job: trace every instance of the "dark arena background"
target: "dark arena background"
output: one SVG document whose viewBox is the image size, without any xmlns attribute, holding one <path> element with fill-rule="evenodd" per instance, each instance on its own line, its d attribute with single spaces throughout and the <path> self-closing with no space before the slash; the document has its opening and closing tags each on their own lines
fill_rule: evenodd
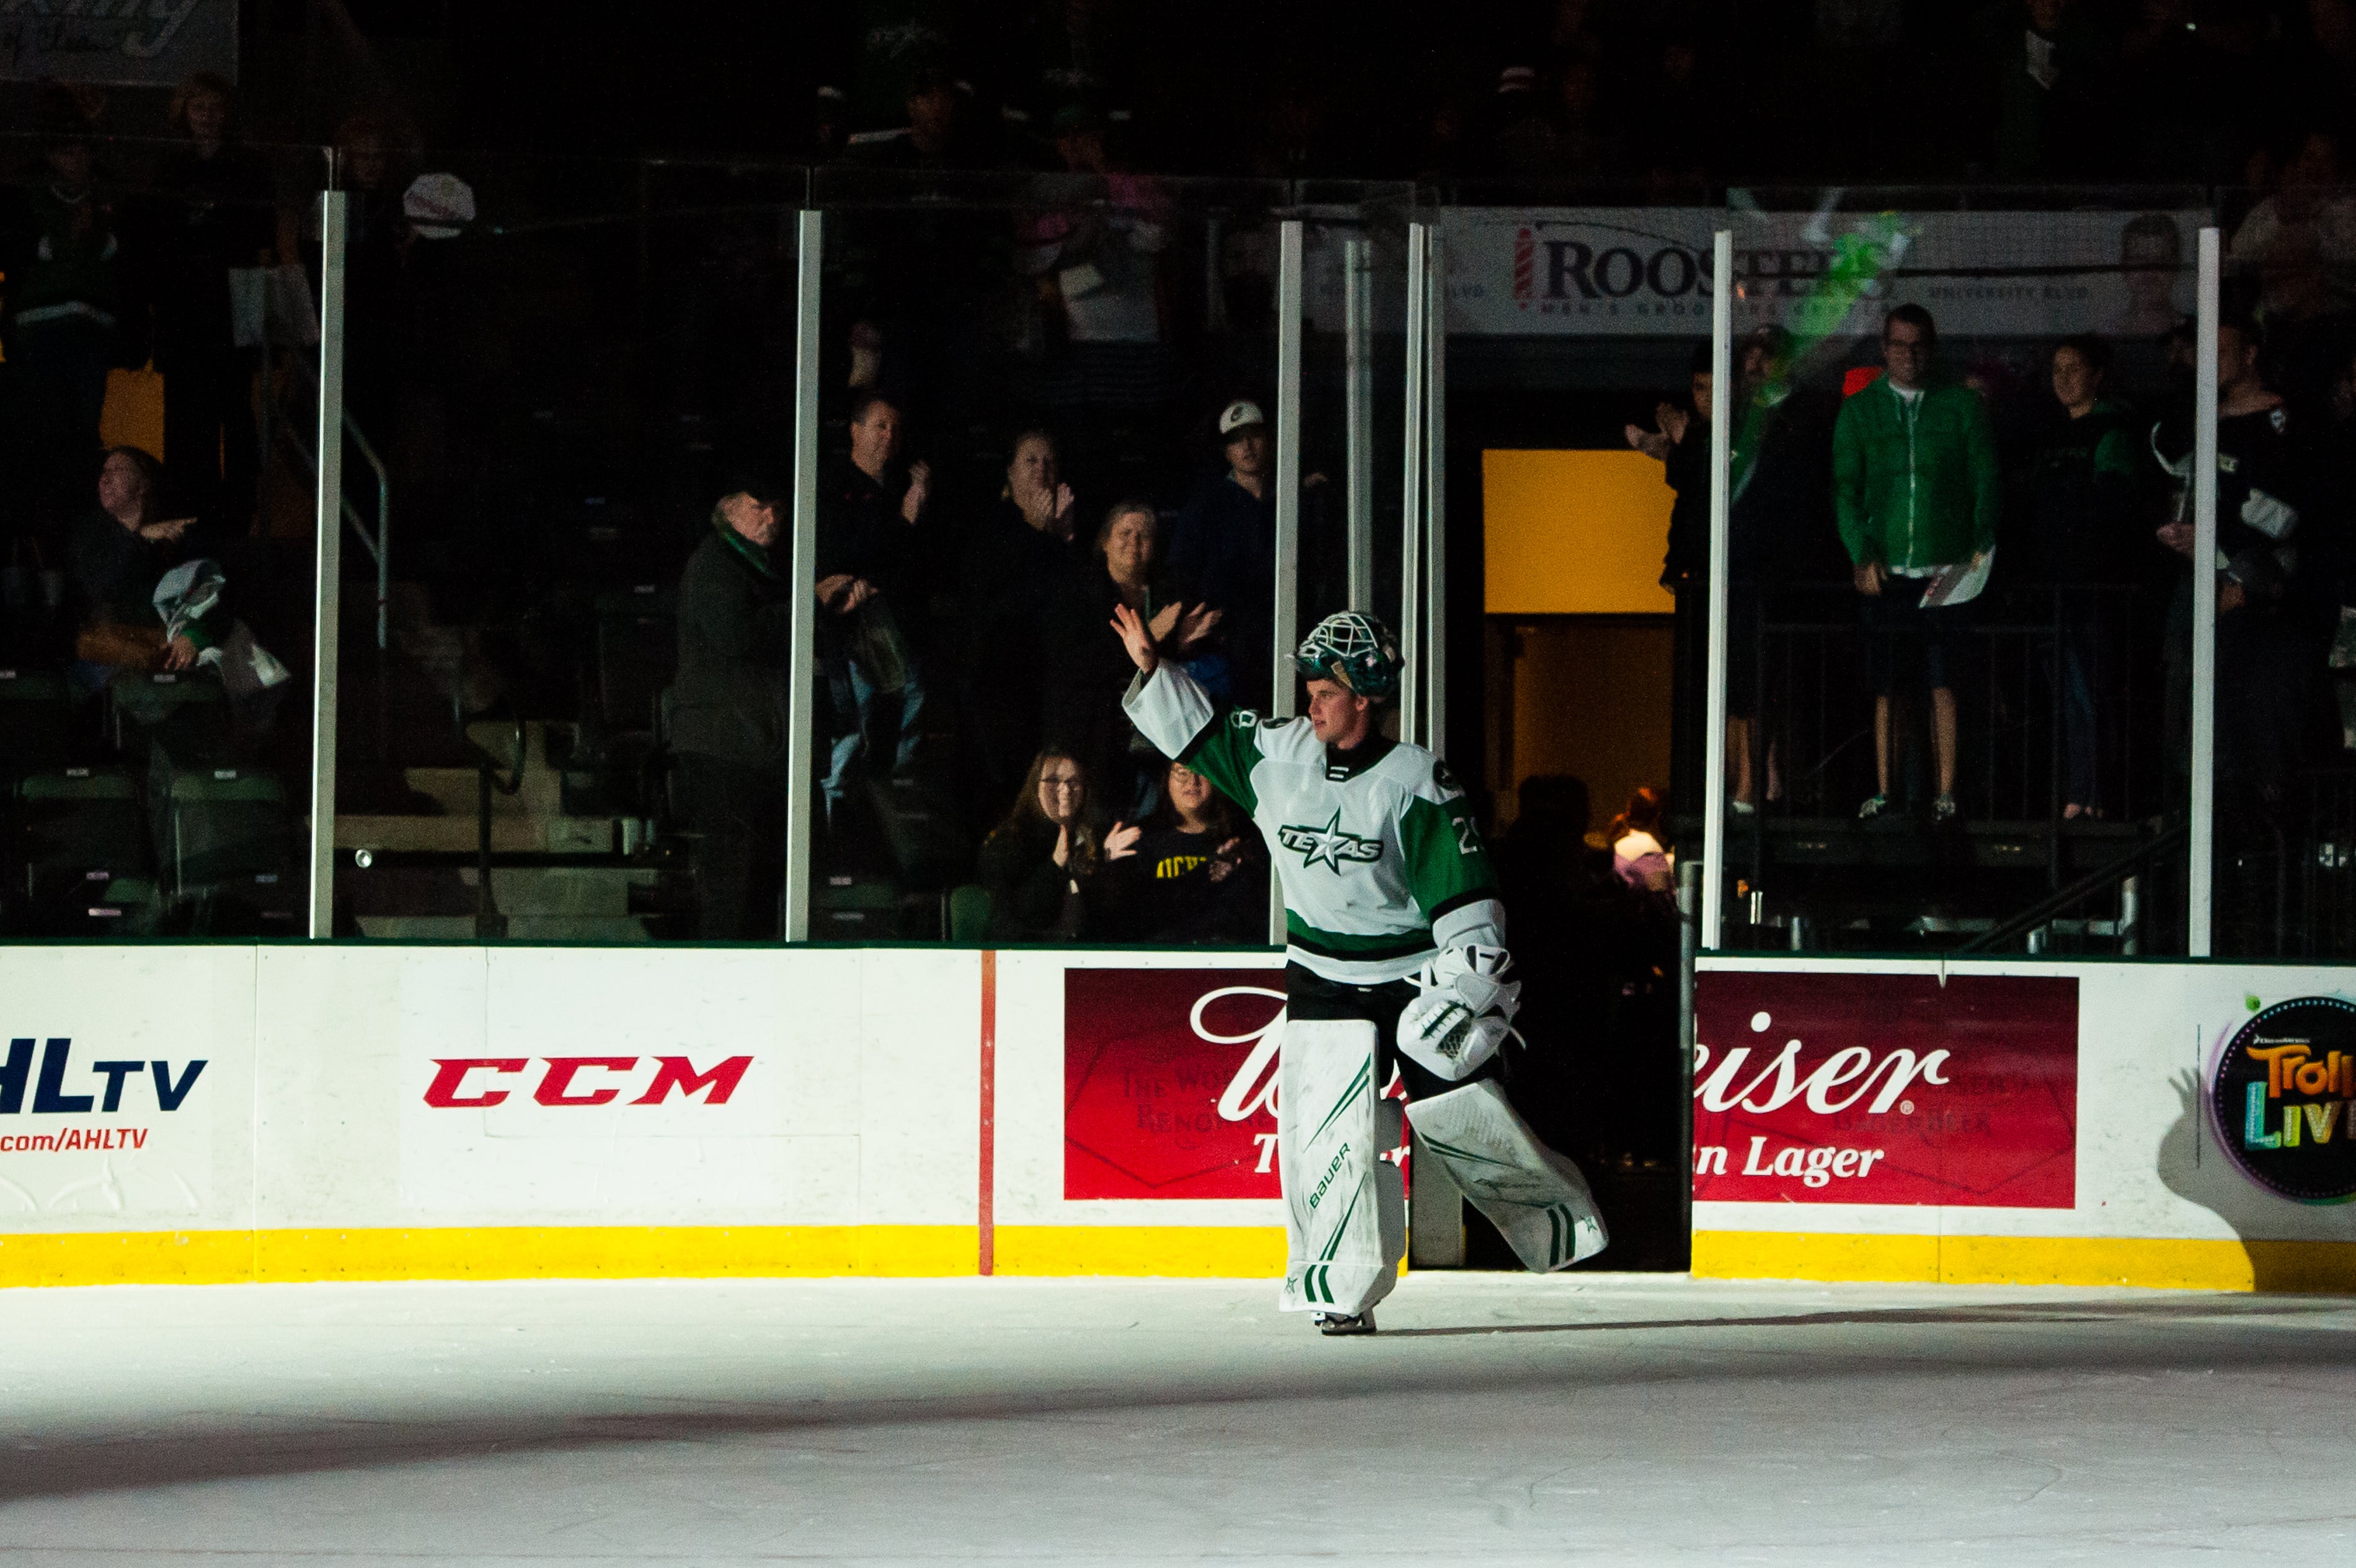
<svg viewBox="0 0 2356 1568">
<path fill-rule="evenodd" d="M 1296 1561 L 2165 1563 L 2272 1552 L 2342 1559 L 2356 1263 L 2356 0 L 1394 0 L 1218 9 L 1157 0 L 404 4 L 385 0 L 0 5 L 0 1558 L 20 1564 Z M 1487 1163 L 1436 1105 L 1458 1094 L 1494 1108 Z"/>
</svg>

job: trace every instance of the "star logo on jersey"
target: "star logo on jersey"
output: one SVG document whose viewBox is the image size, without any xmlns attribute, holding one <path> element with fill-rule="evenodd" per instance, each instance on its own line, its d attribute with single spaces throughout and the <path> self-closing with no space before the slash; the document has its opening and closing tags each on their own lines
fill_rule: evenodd
<svg viewBox="0 0 2356 1568">
<path fill-rule="evenodd" d="M 1323 828 L 1288 824 L 1279 828 L 1278 840 L 1286 850 L 1304 854 L 1304 870 L 1325 863 L 1339 874 L 1344 868 L 1344 862 L 1372 863 L 1381 859 L 1382 846 L 1380 840 L 1360 837 L 1339 828 L 1339 809 Z"/>
</svg>

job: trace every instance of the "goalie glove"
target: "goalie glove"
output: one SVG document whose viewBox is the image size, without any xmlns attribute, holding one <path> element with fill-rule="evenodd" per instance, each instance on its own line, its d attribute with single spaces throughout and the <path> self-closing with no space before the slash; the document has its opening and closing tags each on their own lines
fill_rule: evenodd
<svg viewBox="0 0 2356 1568">
<path fill-rule="evenodd" d="M 1513 968 L 1511 957 L 1504 948 L 1469 944 L 1438 952 L 1412 979 L 1420 990 L 1400 1014 L 1397 1045 L 1408 1058 L 1448 1081 L 1460 1081 L 1475 1071 L 1496 1052 L 1511 1031 L 1511 1021 L 1517 1008 L 1520 982 L 1508 979 Z"/>
</svg>

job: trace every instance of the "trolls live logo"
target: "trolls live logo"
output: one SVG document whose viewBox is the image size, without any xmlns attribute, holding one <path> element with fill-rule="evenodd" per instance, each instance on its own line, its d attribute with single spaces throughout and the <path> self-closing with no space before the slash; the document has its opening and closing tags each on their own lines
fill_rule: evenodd
<svg viewBox="0 0 2356 1568">
<path fill-rule="evenodd" d="M 2356 1196 L 2356 1143 L 2350 1137 L 2356 1116 L 2356 1004 L 2336 998 L 2307 997 L 2279 1003 L 2256 1014 L 2235 1034 L 2220 1057 L 2212 1082 L 2211 1105 L 2221 1140 L 2251 1179 L 2285 1197 L 2310 1203 L 2340 1202 Z"/>
</svg>

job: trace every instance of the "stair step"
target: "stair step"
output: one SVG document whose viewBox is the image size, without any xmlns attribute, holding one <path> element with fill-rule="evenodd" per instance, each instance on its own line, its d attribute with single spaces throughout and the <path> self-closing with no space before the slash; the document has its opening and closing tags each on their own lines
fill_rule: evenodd
<svg viewBox="0 0 2356 1568">
<path fill-rule="evenodd" d="M 652 870 L 593 867 L 494 867 L 492 873 L 493 900 L 498 910 L 510 918 L 531 917 L 589 918 L 628 918 L 631 887 L 654 885 L 657 874 Z M 476 886 L 477 873 L 473 867 L 461 868 L 460 878 L 469 887 Z"/>
<path fill-rule="evenodd" d="M 549 765 L 549 725 L 535 720 L 525 725 L 524 760 L 519 789 L 512 796 L 493 791 L 492 815 L 559 816 L 562 811 L 562 771 Z M 411 789 L 439 802 L 445 813 L 473 818 L 478 807 L 479 774 L 475 767 L 404 768 L 405 779 Z"/>
<path fill-rule="evenodd" d="M 509 940 L 579 942 L 650 942 L 652 939 L 642 919 L 631 917 L 526 916 L 509 918 Z"/>
<path fill-rule="evenodd" d="M 338 815 L 337 822 L 337 848 L 471 854 L 477 848 L 477 823 L 470 800 L 464 815 L 425 816 Z M 616 843 L 616 823 L 613 818 L 512 815 L 495 812 L 491 823 L 491 847 L 495 853 L 612 853 Z"/>
<path fill-rule="evenodd" d="M 652 940 L 642 920 L 636 918 L 595 918 L 529 916 L 509 919 L 507 940 L 590 942 L 647 942 Z M 361 916 L 358 920 L 364 939 L 387 941 L 414 940 L 470 941 L 477 938 L 472 916 Z"/>
</svg>

